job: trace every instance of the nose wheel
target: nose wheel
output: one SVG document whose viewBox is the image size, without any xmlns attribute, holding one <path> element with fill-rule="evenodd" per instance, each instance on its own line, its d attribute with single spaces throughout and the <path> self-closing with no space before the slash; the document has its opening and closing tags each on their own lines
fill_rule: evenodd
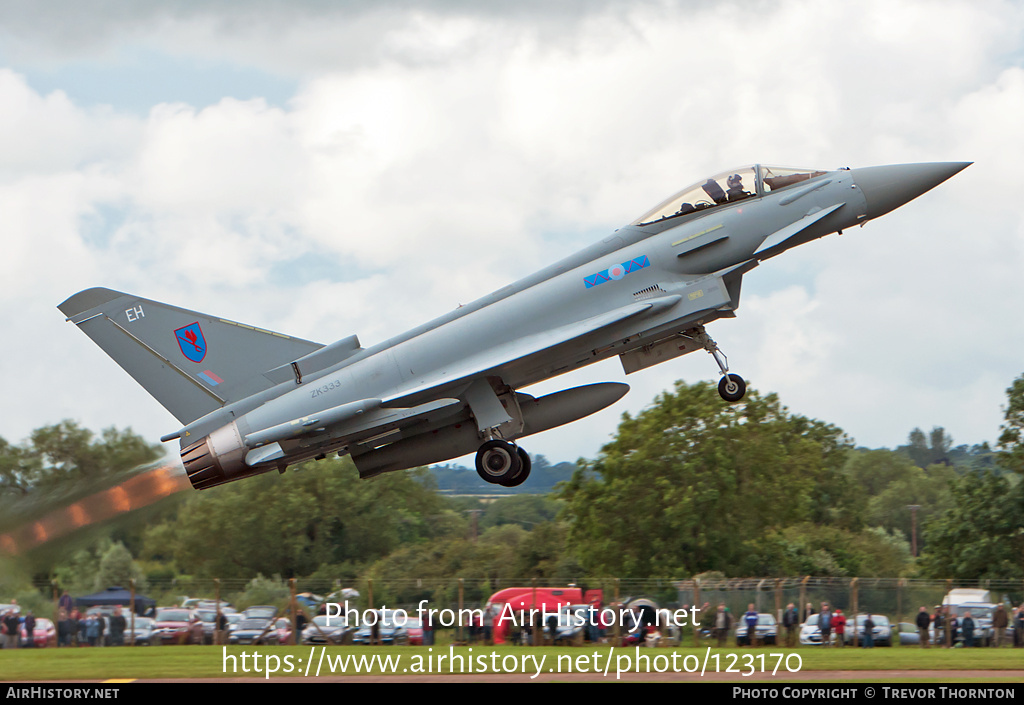
<svg viewBox="0 0 1024 705">
<path fill-rule="evenodd" d="M 696 339 L 713 356 L 720 369 L 722 377 L 718 385 L 719 394 L 726 401 L 732 403 L 740 401 L 745 394 L 746 388 L 745 382 L 739 375 L 729 372 L 727 357 L 722 353 L 716 342 L 707 335 L 704 327 L 700 325 Z"/>
<path fill-rule="evenodd" d="M 745 394 L 746 386 L 744 380 L 738 375 L 731 373 L 726 373 L 721 379 L 718 385 L 718 390 L 721 397 L 726 401 L 733 403 L 740 401 Z"/>
<path fill-rule="evenodd" d="M 499 439 L 493 439 L 484 443 L 477 451 L 475 464 L 479 476 L 487 482 L 507 487 L 515 487 L 521 485 L 529 476 L 532 464 L 529 455 L 521 448 L 512 443 Z"/>
</svg>

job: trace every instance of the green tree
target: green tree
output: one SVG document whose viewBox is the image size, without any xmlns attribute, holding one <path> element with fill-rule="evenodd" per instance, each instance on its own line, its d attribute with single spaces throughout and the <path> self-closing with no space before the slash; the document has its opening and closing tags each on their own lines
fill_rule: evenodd
<svg viewBox="0 0 1024 705">
<path fill-rule="evenodd" d="M 99 566 L 99 553 L 106 549 L 108 544 L 104 541 L 100 541 L 95 545 L 77 550 L 52 568 L 51 575 L 63 589 L 67 589 L 73 594 L 85 594 L 95 591 Z"/>
<path fill-rule="evenodd" d="M 555 520 L 560 510 L 560 503 L 549 496 L 543 495 L 518 495 L 498 499 L 485 506 L 484 510 L 479 522 L 481 529 L 508 523 L 515 523 L 529 529 L 537 525 Z"/>
<path fill-rule="evenodd" d="M 145 581 L 141 571 L 137 565 L 128 549 L 121 542 L 114 542 L 103 552 L 99 562 L 99 568 L 95 580 L 94 588 L 98 591 L 113 586 L 127 587 L 134 578 L 138 589 L 145 589 Z"/>
<path fill-rule="evenodd" d="M 15 501 L 22 498 L 30 492 L 34 482 L 38 480 L 42 467 L 42 459 L 37 455 L 32 453 L 21 447 L 12 445 L 0 437 L 0 499 L 8 495 L 13 497 Z"/>
<path fill-rule="evenodd" d="M 922 572 L 929 577 L 961 579 L 1024 579 L 1024 481 L 1010 482 L 1009 478 L 993 473 L 965 475 L 954 482 L 952 488 L 952 506 L 924 526 L 923 533 L 926 544 L 920 559 Z"/>
<path fill-rule="evenodd" d="M 66 420 L 55 425 L 43 427 L 32 432 L 30 452 L 43 460 L 37 481 L 41 485 L 50 485 L 71 480 L 96 480 L 115 471 L 130 469 L 152 462 L 164 454 L 161 446 L 149 444 L 130 430 L 121 431 L 111 428 L 104 430 L 96 440 L 92 431 L 80 427 L 74 421 Z"/>
<path fill-rule="evenodd" d="M 570 523 L 569 544 L 590 573 L 631 578 L 692 574 L 713 569 L 731 574 L 744 563 L 745 542 L 764 535 L 770 529 L 806 522 L 844 524 L 854 520 L 842 511 L 842 500 L 851 490 L 840 470 L 850 443 L 837 427 L 790 413 L 773 394 L 763 396 L 750 388 L 741 404 L 724 404 L 713 385 L 705 382 L 689 385 L 678 381 L 674 391 L 661 394 L 653 405 L 635 417 L 624 415 L 616 436 L 595 461 L 584 464 L 560 493 L 566 502 L 565 517 Z"/>
<path fill-rule="evenodd" d="M 883 528 L 888 531 L 898 530 L 907 540 L 911 540 L 913 519 L 910 505 L 917 505 L 917 523 L 919 527 L 948 509 L 952 502 L 950 483 L 958 477 L 954 468 L 944 465 L 932 465 L 923 470 L 915 466 L 906 476 L 896 479 L 877 495 L 869 499 L 865 517 L 867 525 Z"/>
<path fill-rule="evenodd" d="M 879 577 L 900 575 L 909 563 L 911 547 L 901 535 L 894 536 L 879 528 L 870 528 L 856 532 L 833 526 L 824 526 L 805 523 L 778 529 L 770 529 L 765 536 L 747 540 L 744 560 L 741 570 L 748 575 L 772 575 L 781 576 L 804 575 L 844 577 L 849 576 Z"/>
<path fill-rule="evenodd" d="M 81 427 L 73 421 L 67 420 L 32 431 L 27 445 L 15 446 L 0 438 L 0 495 L 13 495 L 23 498 L 33 493 L 53 495 L 59 494 L 63 499 L 76 492 L 82 493 L 113 477 L 154 461 L 163 455 L 163 447 L 150 444 L 129 429 L 123 431 L 112 428 L 105 429 L 97 439 L 92 431 Z"/>
<path fill-rule="evenodd" d="M 903 481 L 914 474 L 917 467 L 907 456 L 885 449 L 876 450 L 859 450 L 849 455 L 844 467 L 844 473 L 848 475 L 862 497 L 869 498 L 880 494 L 894 482 Z"/>
<path fill-rule="evenodd" d="M 868 451 L 860 450 L 850 454 L 843 470 L 857 491 L 852 500 L 854 510 L 862 516 L 867 526 L 880 527 L 888 531 L 899 530 L 907 541 L 911 541 L 912 525 L 910 505 L 918 505 L 917 521 L 919 526 L 946 509 L 950 503 L 949 483 L 957 476 L 956 470 L 946 464 L 937 464 L 922 468 L 916 465 L 907 454 L 881 449 Z"/>
<path fill-rule="evenodd" d="M 423 599 L 439 601 L 450 599 L 459 579 L 464 579 L 465 600 L 470 603 L 484 601 L 498 588 L 491 587 L 527 584 L 536 577 L 540 584 L 566 584 L 582 577 L 582 569 L 565 547 L 566 526 L 556 522 L 543 522 L 529 531 L 515 524 L 502 524 L 487 529 L 474 541 L 461 536 L 440 537 L 427 542 L 401 547 L 375 563 L 366 574 L 374 579 L 376 600 L 390 605 L 414 604 Z"/>
<path fill-rule="evenodd" d="M 447 510 L 441 497 L 424 482 L 424 473 L 392 473 L 361 481 L 348 458 L 306 464 L 290 469 L 285 476 L 272 473 L 192 494 L 171 523 L 171 529 L 153 529 L 147 536 L 161 543 L 146 543 L 145 557 L 173 555 L 179 569 L 204 577 L 241 578 L 258 574 L 294 577 L 313 573 L 321 564 L 371 563 L 406 542 L 413 543 L 441 534 L 455 527 L 464 531 L 465 521 Z"/>
<path fill-rule="evenodd" d="M 1024 474 L 1024 375 L 1020 375 L 1007 390 L 1007 405 L 1004 411 L 1004 423 L 1001 427 L 1001 432 L 998 444 L 1002 452 L 999 457 L 1001 465 L 1020 474 Z"/>
<path fill-rule="evenodd" d="M 950 464 L 949 454 L 953 446 L 953 439 L 947 435 L 943 427 L 934 427 L 927 436 L 920 428 L 915 428 L 910 432 L 907 445 L 898 448 L 898 452 L 905 454 L 911 459 L 913 463 L 922 469 L 934 464 Z"/>
<path fill-rule="evenodd" d="M 0 438 L 0 532 L 15 531 L 49 514 L 97 492 L 112 487 L 163 455 L 163 447 L 148 443 L 130 430 L 105 429 L 99 436 L 70 420 L 36 429 L 23 445 L 13 445 Z M 146 523 L 159 509 L 154 505 L 128 516 L 120 516 L 101 524 L 91 524 L 35 547 L 21 557 L 27 569 L 39 577 L 62 573 L 80 589 L 91 591 L 101 553 L 108 548 L 110 535 L 116 534 L 122 542 L 133 546 Z"/>
<path fill-rule="evenodd" d="M 282 611 L 286 609 L 290 596 L 290 587 L 278 577 L 268 579 L 262 575 L 258 575 L 247 583 L 245 590 L 237 597 L 235 608 L 244 609 L 256 605 L 273 605 L 279 607 Z"/>
</svg>

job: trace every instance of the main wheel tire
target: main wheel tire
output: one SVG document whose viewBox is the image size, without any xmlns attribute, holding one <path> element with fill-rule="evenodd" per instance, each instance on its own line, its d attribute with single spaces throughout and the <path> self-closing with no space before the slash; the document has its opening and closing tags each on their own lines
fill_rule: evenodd
<svg viewBox="0 0 1024 705">
<path fill-rule="evenodd" d="M 532 466 L 532 462 L 528 453 L 522 447 L 517 447 L 516 450 L 521 466 L 519 473 L 513 477 L 500 483 L 503 487 L 516 487 L 524 483 L 529 476 Z"/>
<path fill-rule="evenodd" d="M 737 402 L 742 399 L 745 394 L 746 386 L 744 380 L 738 375 L 730 373 L 730 374 L 723 376 L 718 385 L 718 390 L 721 397 L 726 401 L 733 403 Z"/>
<path fill-rule="evenodd" d="M 476 468 L 479 476 L 486 481 L 493 484 L 501 484 L 518 476 L 522 468 L 522 463 L 516 447 L 512 444 L 505 441 L 495 439 L 486 442 L 479 448 L 476 457 Z"/>
</svg>

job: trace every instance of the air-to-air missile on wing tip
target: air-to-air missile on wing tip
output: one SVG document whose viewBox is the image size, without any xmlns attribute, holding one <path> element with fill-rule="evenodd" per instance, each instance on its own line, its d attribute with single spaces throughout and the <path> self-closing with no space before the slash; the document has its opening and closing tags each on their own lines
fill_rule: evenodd
<svg viewBox="0 0 1024 705">
<path fill-rule="evenodd" d="M 924 193 L 966 167 L 968 163 L 924 163 L 826 171 L 753 165 L 698 181 L 607 238 L 532 275 L 388 341 L 364 349 L 354 335 L 326 346 L 104 288 L 85 289 L 58 307 L 177 418 L 183 427 L 161 440 L 179 439 L 184 466 L 194 488 L 203 489 L 331 453 L 350 454 L 361 477 L 443 461 L 476 451 L 476 470 L 488 482 L 515 487 L 529 476 L 530 458 L 515 440 L 580 419 L 615 403 L 629 388 L 618 381 L 580 386 L 537 398 L 517 390 L 612 356 L 619 356 L 626 374 L 702 349 L 712 354 L 721 372 L 720 393 L 728 402 L 741 400 L 746 387 L 704 329 L 708 322 L 736 315 L 742 276 L 763 261 L 798 245 L 876 218 Z"/>
</svg>

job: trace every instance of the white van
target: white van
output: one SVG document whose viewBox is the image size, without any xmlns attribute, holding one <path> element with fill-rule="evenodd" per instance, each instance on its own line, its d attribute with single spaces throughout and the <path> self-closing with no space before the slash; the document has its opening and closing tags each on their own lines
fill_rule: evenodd
<svg viewBox="0 0 1024 705">
<path fill-rule="evenodd" d="M 992 604 L 991 595 L 989 590 L 968 588 L 957 588 L 949 591 L 943 599 L 943 605 L 952 605 L 975 604 L 979 603 L 988 604 Z"/>
</svg>

